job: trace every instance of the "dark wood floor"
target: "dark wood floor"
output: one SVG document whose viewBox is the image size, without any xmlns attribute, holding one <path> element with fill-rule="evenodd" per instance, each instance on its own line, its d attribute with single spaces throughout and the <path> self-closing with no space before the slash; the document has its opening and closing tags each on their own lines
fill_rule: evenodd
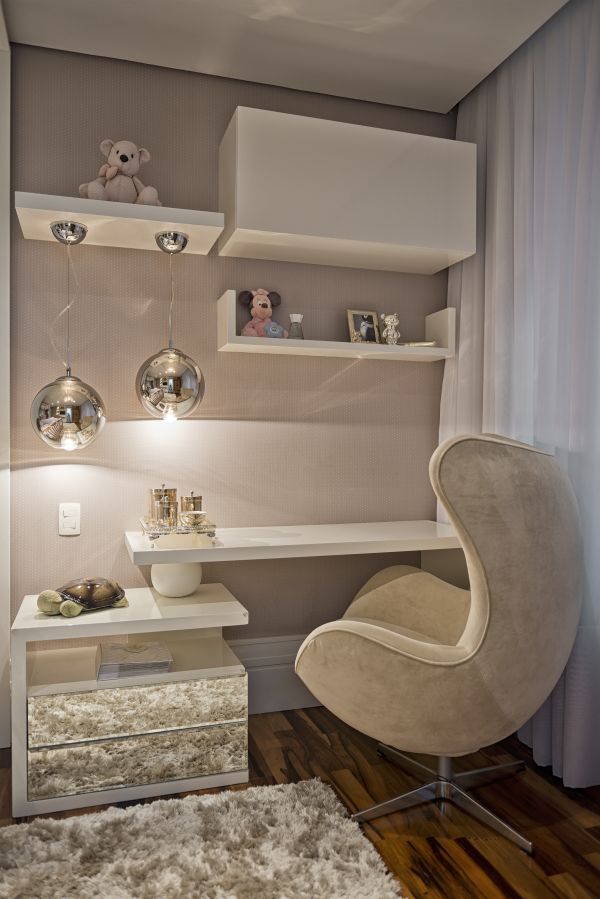
<svg viewBox="0 0 600 899">
<path fill-rule="evenodd" d="M 507 899 L 561 897 L 572 899 L 600 899 L 600 787 L 569 791 L 543 769 L 533 767 L 521 774 L 478 790 L 477 798 L 533 841 L 536 851 L 532 858 L 447 802 L 443 813 L 434 803 L 376 820 L 363 827 L 409 897 L 433 899 Z M 257 715 L 250 718 L 251 784 L 258 785 L 296 781 L 318 776 L 332 785 L 350 812 L 414 787 L 417 782 L 377 754 L 375 742 L 343 724 L 323 708 Z M 520 758 L 530 762 L 528 750 L 516 739 L 511 739 L 460 761 L 456 768 L 466 769 Z M 8 754 L 0 762 L 0 825 L 11 824 Z M 88 809 L 57 814 L 56 818 L 87 813 Z"/>
</svg>

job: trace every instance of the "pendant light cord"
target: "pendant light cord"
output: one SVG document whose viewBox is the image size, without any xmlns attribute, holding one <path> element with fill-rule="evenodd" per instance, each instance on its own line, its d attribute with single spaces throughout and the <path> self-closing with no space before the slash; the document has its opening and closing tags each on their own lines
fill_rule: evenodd
<svg viewBox="0 0 600 899">
<path fill-rule="evenodd" d="M 71 291 L 70 287 L 71 283 L 71 248 L 70 243 L 67 243 L 67 259 L 68 263 L 67 268 L 67 297 L 66 320 L 66 372 L 67 376 L 71 376 L 70 334 L 70 320 L 71 298 Z"/>
<path fill-rule="evenodd" d="M 173 349 L 172 328 L 173 307 L 174 301 L 173 267 L 173 254 L 169 253 L 170 286 L 170 300 L 168 324 L 169 336 L 168 345 L 169 349 Z"/>
</svg>

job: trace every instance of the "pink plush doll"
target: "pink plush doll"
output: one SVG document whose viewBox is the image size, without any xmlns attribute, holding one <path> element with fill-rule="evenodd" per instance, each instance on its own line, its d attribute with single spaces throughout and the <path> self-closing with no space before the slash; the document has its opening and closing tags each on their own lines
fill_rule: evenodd
<svg viewBox="0 0 600 899">
<path fill-rule="evenodd" d="M 269 292 L 264 289 L 258 289 L 250 291 L 241 291 L 238 298 L 240 303 L 248 308 L 252 320 L 246 324 L 242 330 L 241 334 L 248 337 L 287 338 L 289 333 L 281 326 L 272 320 L 272 309 L 281 304 L 281 298 L 279 294 L 273 291 Z"/>
<path fill-rule="evenodd" d="M 99 169 L 98 177 L 93 181 L 79 185 L 79 194 L 85 198 L 157 206 L 161 206 L 156 188 L 144 185 L 137 176 L 141 165 L 150 160 L 150 154 L 147 149 L 138 147 L 130 141 L 120 140 L 115 142 L 107 138 L 100 143 L 100 150 L 107 160 Z"/>
</svg>

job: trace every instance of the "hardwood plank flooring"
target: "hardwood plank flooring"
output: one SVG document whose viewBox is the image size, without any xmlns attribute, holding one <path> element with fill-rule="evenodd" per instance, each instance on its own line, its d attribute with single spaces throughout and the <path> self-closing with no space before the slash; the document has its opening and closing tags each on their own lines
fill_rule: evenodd
<svg viewBox="0 0 600 899">
<path fill-rule="evenodd" d="M 456 762 L 459 770 L 520 759 L 531 765 L 526 772 L 482 788 L 474 795 L 493 812 L 506 820 L 534 842 L 535 853 L 532 858 L 449 803 L 421 805 L 408 811 L 382 817 L 364 825 L 364 833 L 372 841 L 409 899 L 572 899 L 600 899 L 600 787 L 570 791 L 545 770 L 532 765 L 529 750 L 514 737 Z M 250 785 L 283 784 L 317 776 L 330 784 L 350 812 L 414 788 L 418 781 L 378 755 L 375 741 L 353 730 L 322 707 L 252 716 L 250 720 Z M 13 823 L 10 811 L 10 763 L 8 751 L 0 751 L 0 826 Z M 58 818 L 89 813 L 91 808 L 53 815 Z M 424 764 L 432 764 L 426 757 L 418 757 Z"/>
</svg>

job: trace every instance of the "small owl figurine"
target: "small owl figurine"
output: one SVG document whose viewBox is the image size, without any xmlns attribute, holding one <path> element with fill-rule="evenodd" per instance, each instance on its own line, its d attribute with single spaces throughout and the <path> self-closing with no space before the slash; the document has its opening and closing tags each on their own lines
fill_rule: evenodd
<svg viewBox="0 0 600 899">
<path fill-rule="evenodd" d="M 398 329 L 399 325 L 399 318 L 397 313 L 391 314 L 381 314 L 381 318 L 384 326 L 382 333 L 382 337 L 385 343 L 389 345 L 396 345 L 401 335 Z"/>
</svg>

